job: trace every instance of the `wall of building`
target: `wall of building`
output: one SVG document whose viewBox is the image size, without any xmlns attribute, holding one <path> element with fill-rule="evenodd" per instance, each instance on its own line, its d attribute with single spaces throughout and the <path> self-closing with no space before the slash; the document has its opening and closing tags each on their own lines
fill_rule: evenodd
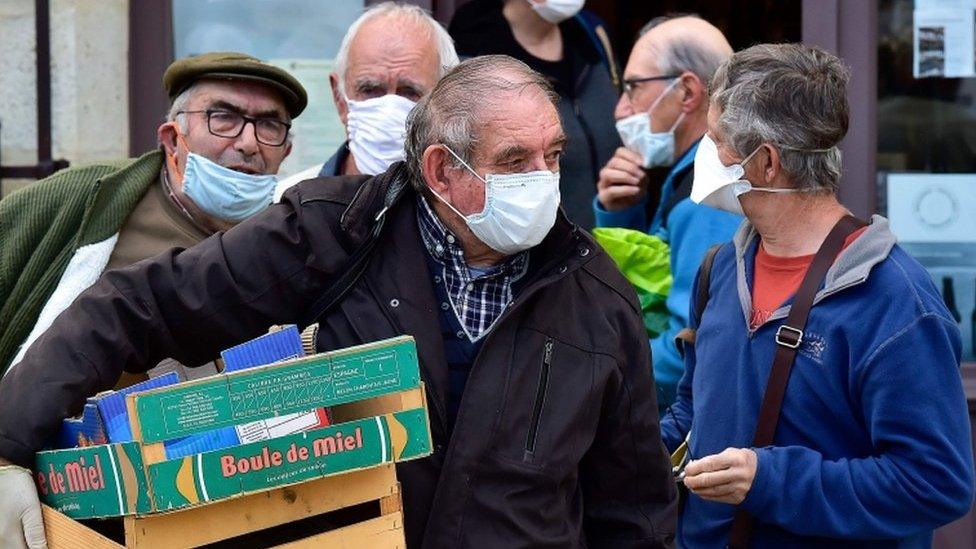
<svg viewBox="0 0 976 549">
<path fill-rule="evenodd" d="M 65 158 L 73 165 L 128 156 L 128 0 L 50 0 L 51 37 L 52 141 L 54 158 Z M 29 0 L 0 0 L 0 135 L 0 162 L 4 165 L 27 165 L 37 162 L 37 146 L 34 2 Z M 20 180 L 4 180 L 0 192 L 6 194 L 28 182 Z"/>
</svg>

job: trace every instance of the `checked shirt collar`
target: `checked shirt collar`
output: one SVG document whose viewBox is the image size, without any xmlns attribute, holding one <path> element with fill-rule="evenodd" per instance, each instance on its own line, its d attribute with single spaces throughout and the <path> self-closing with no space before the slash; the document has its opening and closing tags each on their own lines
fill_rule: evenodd
<svg viewBox="0 0 976 549">
<path fill-rule="evenodd" d="M 443 282 L 453 310 L 469 340 L 477 341 L 488 332 L 513 298 L 513 284 L 526 273 L 528 265 L 528 252 L 521 252 L 507 258 L 499 264 L 485 269 L 472 269 L 467 266 L 460 243 L 435 214 L 424 197 L 418 196 L 418 221 L 424 245 L 437 264 L 441 266 L 440 278 Z"/>
</svg>

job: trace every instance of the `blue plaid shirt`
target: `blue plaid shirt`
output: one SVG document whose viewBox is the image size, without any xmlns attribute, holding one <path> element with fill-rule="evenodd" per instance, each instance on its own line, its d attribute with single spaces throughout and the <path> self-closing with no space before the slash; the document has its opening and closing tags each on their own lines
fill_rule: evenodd
<svg viewBox="0 0 976 549">
<path fill-rule="evenodd" d="M 418 222 L 425 247 L 441 269 L 439 277 L 445 286 L 453 311 L 470 341 L 476 341 L 485 336 L 513 298 L 513 286 L 528 270 L 528 252 L 521 252 L 509 257 L 501 263 L 485 268 L 472 268 L 467 265 L 460 243 L 435 214 L 425 198 L 418 196 Z M 433 273 L 437 282 L 437 273 Z"/>
</svg>

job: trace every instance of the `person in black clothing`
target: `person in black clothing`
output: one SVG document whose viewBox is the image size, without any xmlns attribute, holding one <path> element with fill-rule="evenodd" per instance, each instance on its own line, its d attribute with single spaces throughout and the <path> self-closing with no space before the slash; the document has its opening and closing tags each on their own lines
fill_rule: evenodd
<svg viewBox="0 0 976 549">
<path fill-rule="evenodd" d="M 463 58 L 489 54 L 505 54 L 521 60 L 548 79 L 559 95 L 558 111 L 569 143 L 560 163 L 562 206 L 570 219 L 587 230 L 594 226 L 592 204 L 600 169 L 612 156 L 621 143 L 614 124 L 613 107 L 619 95 L 619 73 L 606 31 L 597 17 L 583 10 L 575 14 L 542 0 L 473 0 L 458 9 L 449 26 L 458 54 Z"/>
</svg>

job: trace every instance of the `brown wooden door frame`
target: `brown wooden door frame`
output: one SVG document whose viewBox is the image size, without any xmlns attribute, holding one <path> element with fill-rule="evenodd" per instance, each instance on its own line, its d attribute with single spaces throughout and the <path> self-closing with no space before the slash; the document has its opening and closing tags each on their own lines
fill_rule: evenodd
<svg viewBox="0 0 976 549">
<path fill-rule="evenodd" d="M 851 76 L 848 92 L 850 107 L 849 131 L 841 146 L 843 154 L 843 171 L 840 194 L 841 201 L 858 216 L 865 217 L 875 212 L 877 207 L 876 159 L 877 147 L 877 89 L 878 5 L 876 0 L 802 0 L 802 38 L 804 43 L 819 46 L 841 57 L 850 68 Z"/>
<path fill-rule="evenodd" d="M 129 51 L 128 55 L 129 73 L 129 106 L 130 156 L 138 156 L 157 147 L 156 130 L 163 121 L 170 102 L 162 86 L 162 76 L 166 68 L 173 61 L 174 51 L 172 15 L 172 0 L 139 0 L 129 2 Z"/>
</svg>

